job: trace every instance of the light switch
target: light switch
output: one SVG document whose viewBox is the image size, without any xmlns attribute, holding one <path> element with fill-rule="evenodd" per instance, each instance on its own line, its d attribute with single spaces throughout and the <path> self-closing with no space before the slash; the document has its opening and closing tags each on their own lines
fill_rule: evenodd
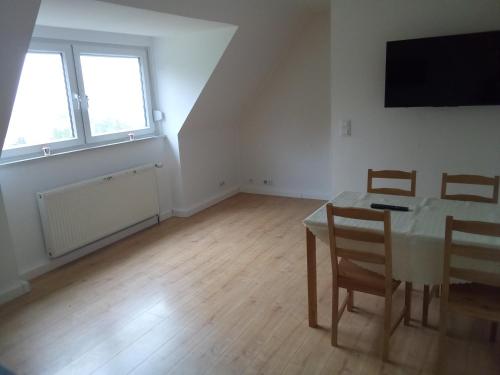
<svg viewBox="0 0 500 375">
<path fill-rule="evenodd" d="M 351 120 L 342 120 L 340 123 L 340 128 L 341 136 L 346 137 L 352 136 L 351 135 Z"/>
</svg>

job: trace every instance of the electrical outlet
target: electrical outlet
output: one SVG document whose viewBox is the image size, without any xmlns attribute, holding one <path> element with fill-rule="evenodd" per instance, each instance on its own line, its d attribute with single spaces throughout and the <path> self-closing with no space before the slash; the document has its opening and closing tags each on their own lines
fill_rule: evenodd
<svg viewBox="0 0 500 375">
<path fill-rule="evenodd" d="M 272 180 L 270 177 L 263 180 L 264 185 L 270 185 L 268 186 L 272 185 Z"/>
</svg>

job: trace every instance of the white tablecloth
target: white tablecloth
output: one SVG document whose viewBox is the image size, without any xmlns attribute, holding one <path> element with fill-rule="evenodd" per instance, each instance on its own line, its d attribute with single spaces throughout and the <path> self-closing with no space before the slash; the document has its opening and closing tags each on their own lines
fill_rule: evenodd
<svg viewBox="0 0 500 375">
<path fill-rule="evenodd" d="M 371 203 L 379 203 L 411 207 L 409 212 L 391 211 L 393 271 L 393 277 L 398 280 L 430 285 L 439 284 L 442 280 L 442 269 L 446 215 L 452 215 L 455 219 L 494 222 L 500 223 L 500 206 L 495 204 L 443 200 L 435 198 L 404 197 L 388 195 L 353 192 L 342 192 L 330 202 L 337 206 L 347 206 L 369 208 Z M 315 236 L 325 243 L 329 243 L 325 205 L 305 219 L 304 223 Z M 500 238 L 497 238 L 454 232 L 454 241 L 459 243 L 493 247 L 500 249 Z M 500 263 L 477 261 L 454 256 L 453 265 L 491 272 L 500 273 Z M 336 218 L 336 224 L 345 227 L 355 227 L 367 229 L 383 229 L 382 223 Z M 362 264 L 375 270 L 373 265 Z"/>
</svg>

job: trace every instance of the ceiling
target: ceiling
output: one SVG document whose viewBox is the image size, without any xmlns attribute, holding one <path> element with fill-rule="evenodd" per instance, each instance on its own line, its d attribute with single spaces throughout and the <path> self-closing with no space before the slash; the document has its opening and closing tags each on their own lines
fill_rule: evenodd
<svg viewBox="0 0 500 375">
<path fill-rule="evenodd" d="M 233 23 L 237 24 L 243 21 L 253 14 L 263 14 L 269 12 L 281 12 L 286 13 L 292 9 L 296 10 L 298 9 L 311 12 L 322 11 L 329 9 L 330 4 L 330 0 L 143 0 L 139 1 L 135 0 L 101 0 L 106 2 L 139 7 L 140 8 L 162 11 L 167 10 L 173 14 L 221 22 Z"/>
<path fill-rule="evenodd" d="M 39 12 L 36 23 L 38 25 L 76 29 L 101 31 L 157 37 L 178 33 L 202 31 L 211 29 L 231 26 L 223 23 L 192 18 L 167 13 L 98 1 L 90 0 L 43 0 Z"/>
<path fill-rule="evenodd" d="M 329 0 L 179 0 L 51 0 L 42 0 L 42 2 L 37 20 L 37 25 L 112 32 L 151 36 L 163 36 L 177 32 L 201 31 L 213 28 L 226 27 L 230 24 L 241 26 L 253 27 L 264 19 L 271 17 L 288 17 L 292 14 L 303 13 L 309 13 L 326 10 L 329 6 Z"/>
</svg>

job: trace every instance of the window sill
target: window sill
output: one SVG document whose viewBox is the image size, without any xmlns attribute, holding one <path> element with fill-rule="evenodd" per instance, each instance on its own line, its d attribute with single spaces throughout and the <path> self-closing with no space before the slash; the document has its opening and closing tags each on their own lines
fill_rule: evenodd
<svg viewBox="0 0 500 375">
<path fill-rule="evenodd" d="M 91 145 L 87 144 L 77 148 L 74 148 L 57 151 L 49 155 L 45 156 L 37 154 L 38 155 L 25 155 L 13 158 L 0 159 L 0 166 L 6 166 L 19 164 L 27 162 L 34 161 L 50 159 L 72 154 L 94 150 L 123 145 L 128 144 L 132 144 L 152 140 L 165 138 L 165 135 L 152 135 L 150 136 L 146 136 L 134 139 L 134 140 L 119 141 L 110 143 L 109 142 L 102 144 L 93 144 Z"/>
</svg>

